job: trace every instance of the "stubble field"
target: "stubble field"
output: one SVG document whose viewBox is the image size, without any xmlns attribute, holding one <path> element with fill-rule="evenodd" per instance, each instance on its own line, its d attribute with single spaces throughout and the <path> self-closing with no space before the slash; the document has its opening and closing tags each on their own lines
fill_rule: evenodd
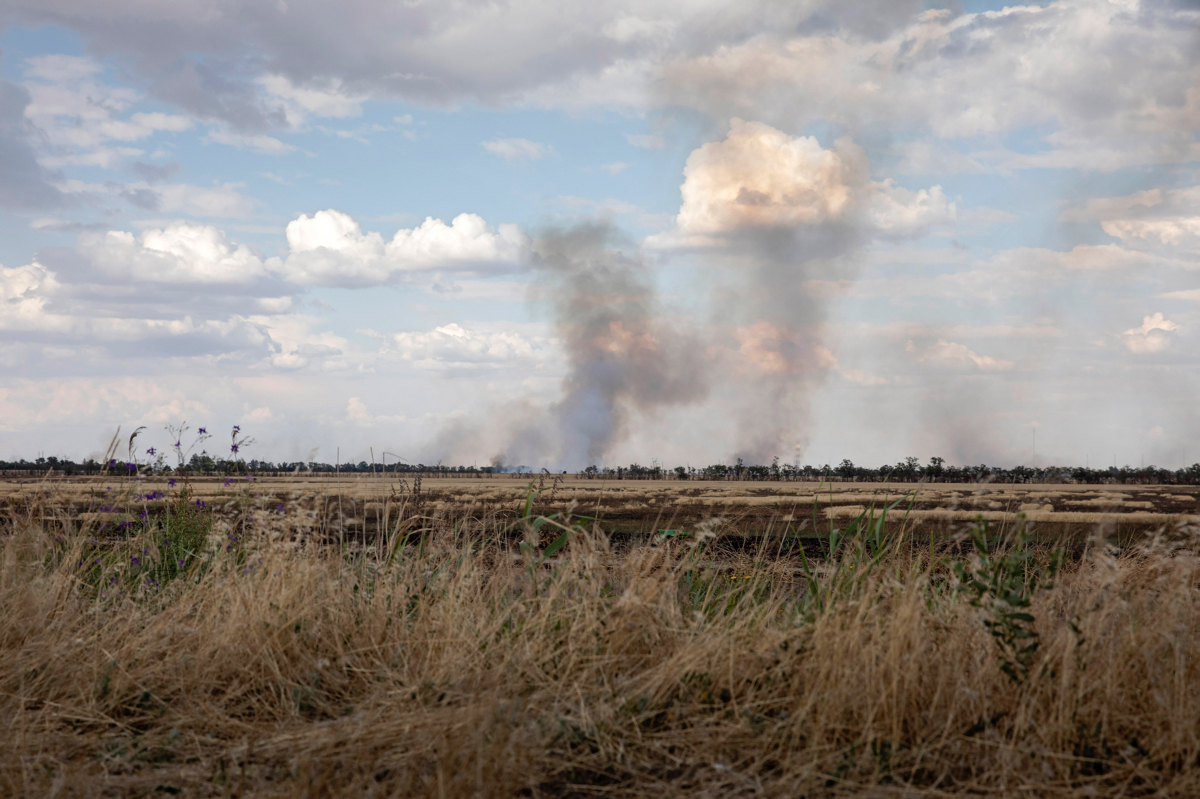
<svg viewBox="0 0 1200 799">
<path fill-rule="evenodd" d="M 586 480 L 547 475 L 531 478 L 388 480 L 380 478 L 7 481 L 0 485 L 0 788 L 5 795 L 400 796 L 1192 795 L 1200 790 L 1200 525 L 1194 487 L 829 484 Z"/>
<path fill-rule="evenodd" d="M 521 514 L 532 491 L 538 514 L 570 513 L 595 519 L 610 536 L 649 541 L 660 529 L 688 530 L 701 523 L 725 539 L 787 535 L 809 538 L 825 534 L 831 524 L 844 524 L 865 511 L 896 505 L 890 520 L 921 536 L 944 537 L 981 518 L 1000 528 L 1016 526 L 1019 516 L 1044 539 L 1083 540 L 1098 528 L 1111 540 L 1135 540 L 1149 529 L 1200 518 L 1200 487 L 1163 485 L 1002 484 L 612 480 L 546 474 L 453 478 L 335 475 L 244 478 L 201 477 L 186 482 L 190 495 L 220 514 L 257 509 L 288 514 L 297 540 L 338 536 L 342 542 L 371 542 L 406 519 L 420 518 L 435 526 L 441 520 L 466 518 L 495 523 L 510 522 Z M 0 480 L 0 506 L 14 513 L 36 505 L 45 521 L 58 525 L 134 522 L 142 511 L 160 514 L 180 488 L 155 477 L 142 480 L 89 478 L 47 480 L 28 478 Z M 162 491 L 162 498 L 140 499 L 155 490 Z"/>
</svg>

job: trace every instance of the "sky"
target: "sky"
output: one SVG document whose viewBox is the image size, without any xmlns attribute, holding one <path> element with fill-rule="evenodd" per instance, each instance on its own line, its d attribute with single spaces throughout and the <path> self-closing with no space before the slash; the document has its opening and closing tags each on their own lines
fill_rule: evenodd
<svg viewBox="0 0 1200 799">
<path fill-rule="evenodd" d="M 241 454 L 274 461 L 403 458 L 409 462 L 575 468 L 589 465 L 766 462 L 889 464 L 908 456 L 967 464 L 1153 464 L 1174 469 L 1200 460 L 1200 3 L 1076 0 L 1026 5 L 855 0 L 634 2 L 286 0 L 0 0 L 0 458 L 101 456 L 117 428 L 160 450 L 180 423 L 224 436 L 234 424 L 255 441 Z"/>
</svg>

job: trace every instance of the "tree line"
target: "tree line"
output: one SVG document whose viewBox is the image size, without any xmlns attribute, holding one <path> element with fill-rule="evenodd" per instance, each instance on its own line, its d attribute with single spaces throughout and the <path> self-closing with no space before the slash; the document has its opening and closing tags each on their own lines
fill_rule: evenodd
<svg viewBox="0 0 1200 799">
<path fill-rule="evenodd" d="M 1174 470 L 1153 466 L 1092 468 L 1081 466 L 1032 466 L 947 465 L 942 457 L 933 457 L 923 464 L 913 456 L 896 463 L 876 467 L 860 466 L 845 458 L 837 465 L 806 465 L 779 463 L 778 458 L 769 465 L 745 464 L 741 458 L 732 464 L 665 467 L 654 461 L 649 467 L 634 463 L 627 466 L 590 466 L 575 475 L 580 478 L 602 480 L 807 481 L 862 482 L 935 482 L 958 483 L 989 482 L 1018 483 L 1146 484 L 1200 485 L 1200 463 Z M 201 475 L 255 474 L 276 476 L 296 473 L 399 475 L 474 478 L 547 472 L 522 465 L 457 466 L 416 464 L 401 462 L 332 464 L 312 461 L 274 462 L 263 460 L 221 459 L 206 455 L 193 455 L 184 466 L 171 468 L 157 464 L 87 459 L 80 462 L 54 457 L 40 457 L 34 460 L 0 461 L 0 472 L 12 475 L 57 474 L 78 475 L 167 473 Z"/>
</svg>

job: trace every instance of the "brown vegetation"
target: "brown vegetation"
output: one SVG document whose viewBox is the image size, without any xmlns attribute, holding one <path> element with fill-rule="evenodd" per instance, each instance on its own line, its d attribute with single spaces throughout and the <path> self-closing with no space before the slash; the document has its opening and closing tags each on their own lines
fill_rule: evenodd
<svg viewBox="0 0 1200 799">
<path fill-rule="evenodd" d="M 973 555 L 969 540 L 941 551 L 866 517 L 848 521 L 815 562 L 780 533 L 732 554 L 698 528 L 687 538 L 649 535 L 653 543 L 617 546 L 596 526 L 539 518 L 537 504 L 511 524 L 494 514 L 443 513 L 436 520 L 383 507 L 387 531 L 352 547 L 344 529 L 313 537 L 316 510 L 299 502 L 282 513 L 249 493 L 235 513 L 211 514 L 187 495 L 169 501 L 148 525 L 123 536 L 99 537 L 95 523 L 61 525 L 45 503 L 9 520 L 0 543 L 0 793 L 11 795 L 246 795 L 613 796 L 967 793 L 1095 796 L 1190 795 L 1200 788 L 1200 531 L 1183 525 L 1118 552 L 1097 538 L 1058 574 L 1048 553 L 1010 536 L 1005 549 Z"/>
</svg>

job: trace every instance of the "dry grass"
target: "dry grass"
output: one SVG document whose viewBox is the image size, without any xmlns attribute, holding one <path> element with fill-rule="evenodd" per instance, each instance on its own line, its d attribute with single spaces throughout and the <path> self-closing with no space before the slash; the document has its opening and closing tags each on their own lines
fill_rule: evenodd
<svg viewBox="0 0 1200 799">
<path fill-rule="evenodd" d="M 219 526 L 178 577 L 146 586 L 146 574 L 163 574 L 158 529 L 115 542 L 95 542 L 88 530 L 56 534 L 31 518 L 16 523 L 0 542 L 0 793 L 8 795 L 183 795 L 694 796 L 951 793 L 1104 796 L 1200 794 L 1200 546 L 1187 531 L 1116 554 L 1098 543 L 1030 600 L 1041 645 L 1021 683 L 1002 672 L 985 612 L 967 602 L 947 561 L 890 539 L 873 546 L 865 534 L 852 539 L 843 553 L 798 578 L 796 557 L 722 557 L 711 542 L 680 541 L 618 552 L 597 530 L 579 530 L 553 559 L 526 547 L 519 558 L 494 520 L 444 519 L 417 544 L 395 535 L 350 552 L 287 535 L 294 518 L 250 511 Z"/>
</svg>

